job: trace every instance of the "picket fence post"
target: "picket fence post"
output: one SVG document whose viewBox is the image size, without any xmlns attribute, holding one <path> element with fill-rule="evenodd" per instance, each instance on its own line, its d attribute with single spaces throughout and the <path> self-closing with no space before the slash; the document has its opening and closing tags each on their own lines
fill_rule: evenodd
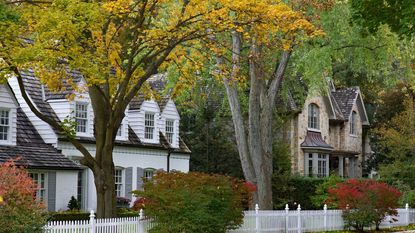
<svg viewBox="0 0 415 233">
<path fill-rule="evenodd" d="M 410 223 L 410 216 L 409 209 L 409 205 L 407 202 L 405 206 L 406 218 L 406 225 L 408 226 Z"/>
<path fill-rule="evenodd" d="M 95 229 L 95 215 L 93 210 L 90 211 L 90 217 L 89 215 L 90 219 L 90 233 L 94 233 L 96 232 Z"/>
<path fill-rule="evenodd" d="M 298 231 L 296 232 L 301 233 L 301 206 L 302 205 L 298 204 L 297 213 L 297 223 Z"/>
<path fill-rule="evenodd" d="M 285 224 L 286 232 L 288 233 L 289 229 L 289 206 L 287 203 L 285 206 L 285 214 L 286 212 L 285 219 Z"/>
<path fill-rule="evenodd" d="M 138 232 L 136 233 L 145 233 L 144 222 L 143 224 L 144 216 L 144 210 L 142 209 L 140 209 L 139 214 L 138 226 L 137 230 Z"/>
<path fill-rule="evenodd" d="M 255 206 L 256 225 L 256 233 L 260 233 L 260 227 L 259 212 L 259 206 L 257 203 Z"/>
<path fill-rule="evenodd" d="M 323 211 L 324 209 L 324 229 L 326 232 L 327 228 L 327 204 L 324 204 Z"/>
</svg>

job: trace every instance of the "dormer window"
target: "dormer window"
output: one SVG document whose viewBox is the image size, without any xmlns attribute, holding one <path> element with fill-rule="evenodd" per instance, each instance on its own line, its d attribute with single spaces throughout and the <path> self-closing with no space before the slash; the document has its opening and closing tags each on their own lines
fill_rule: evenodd
<svg viewBox="0 0 415 233">
<path fill-rule="evenodd" d="M 2 109 L 1 111 L 0 109 L 0 141 L 8 141 L 10 137 L 9 134 L 10 130 L 10 117 L 9 110 Z"/>
<path fill-rule="evenodd" d="M 308 107 L 308 128 L 311 129 L 319 130 L 320 129 L 319 108 L 316 104 L 310 104 Z"/>
<path fill-rule="evenodd" d="M 355 135 L 357 135 L 357 128 L 356 130 L 357 123 L 356 125 L 357 118 L 357 114 L 354 110 L 351 115 L 350 124 L 350 134 Z"/>
<path fill-rule="evenodd" d="M 154 117 L 154 113 L 145 112 L 145 125 L 144 138 L 147 139 L 154 139 L 154 131 L 155 127 Z"/>
<path fill-rule="evenodd" d="M 174 120 L 168 119 L 166 121 L 166 136 L 169 143 L 172 144 L 174 139 Z"/>
<path fill-rule="evenodd" d="M 88 104 L 86 103 L 80 102 L 76 102 L 75 111 L 76 130 L 76 132 L 81 133 L 87 133 L 88 115 Z"/>
</svg>

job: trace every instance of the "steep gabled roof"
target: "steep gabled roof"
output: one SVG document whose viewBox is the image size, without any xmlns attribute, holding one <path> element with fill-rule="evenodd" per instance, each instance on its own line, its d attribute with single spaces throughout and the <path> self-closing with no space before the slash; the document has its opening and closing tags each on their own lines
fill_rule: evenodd
<svg viewBox="0 0 415 233">
<path fill-rule="evenodd" d="M 331 95 L 334 101 L 332 102 L 336 103 L 340 110 L 342 114 L 345 121 L 348 121 L 352 112 L 353 107 L 355 103 L 359 109 L 359 113 L 362 120 L 362 124 L 365 125 L 369 125 L 369 122 L 364 103 L 360 92 L 360 88 L 358 87 L 351 87 L 347 88 L 338 89 L 331 91 Z"/>
<path fill-rule="evenodd" d="M 333 107 L 333 108 L 335 115 L 335 119 L 340 120 L 344 120 L 344 117 L 340 108 L 337 102 L 331 92 L 330 95 L 330 100 Z"/>
<path fill-rule="evenodd" d="M 351 87 L 349 88 L 338 89 L 336 90 L 331 92 L 332 95 L 335 101 L 338 105 L 343 116 L 347 122 L 349 118 L 352 111 L 353 106 L 355 103 L 359 94 L 359 88 L 357 87 Z"/>
<path fill-rule="evenodd" d="M 63 155 L 63 154 L 52 146 L 45 143 L 41 137 L 33 126 L 30 121 L 20 108 L 17 109 L 17 146 L 0 146 L 0 163 L 13 159 L 21 158 L 15 162 L 20 166 L 26 166 L 32 169 L 60 169 L 75 170 L 80 169 L 80 166 L 76 164 Z"/>
<path fill-rule="evenodd" d="M 161 95 L 155 99 L 160 109 L 160 112 L 164 112 L 163 111 L 167 104 L 170 98 L 170 96 L 168 95 L 164 95 L 163 92 L 167 83 L 166 75 L 164 74 L 156 74 L 147 80 L 147 82 L 152 90 Z M 145 100 L 145 95 L 141 93 L 140 93 L 130 102 L 129 106 L 129 110 L 138 110 L 142 107 L 141 106 Z"/>
</svg>

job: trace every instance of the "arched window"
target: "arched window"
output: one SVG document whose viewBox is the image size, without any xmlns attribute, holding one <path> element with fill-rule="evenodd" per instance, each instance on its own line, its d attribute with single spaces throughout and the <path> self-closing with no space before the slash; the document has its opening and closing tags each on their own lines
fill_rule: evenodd
<svg viewBox="0 0 415 233">
<path fill-rule="evenodd" d="M 354 110 L 351 115 L 350 122 L 350 134 L 355 135 L 357 135 L 357 129 L 356 129 L 357 124 L 356 120 L 357 122 L 357 114 Z"/>
<path fill-rule="evenodd" d="M 316 104 L 310 104 L 308 107 L 308 128 L 312 129 L 316 129 L 318 130 L 320 129 L 319 108 Z"/>
</svg>

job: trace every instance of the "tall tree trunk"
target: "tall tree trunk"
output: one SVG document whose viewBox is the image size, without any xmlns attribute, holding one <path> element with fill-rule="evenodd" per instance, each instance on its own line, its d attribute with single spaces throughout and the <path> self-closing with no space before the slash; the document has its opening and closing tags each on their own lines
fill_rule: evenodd
<svg viewBox="0 0 415 233">
<path fill-rule="evenodd" d="M 235 130 L 235 135 L 244 175 L 246 180 L 255 184 L 257 188 L 254 198 L 254 202 L 259 204 L 261 209 L 273 209 L 272 188 L 273 162 L 273 137 L 272 133 L 273 125 L 273 119 L 276 100 L 289 58 L 291 54 L 289 51 L 283 52 L 274 72 L 270 78 L 266 79 L 265 74 L 260 70 L 261 58 L 261 50 L 254 40 L 251 46 L 249 60 L 249 78 L 250 82 L 249 105 L 248 127 L 245 126 L 238 97 L 237 87 L 234 81 L 237 76 L 240 69 L 241 41 L 240 34 L 234 32 L 232 35 L 233 42 L 232 53 L 232 69 L 230 77 L 223 79 L 227 94 Z M 220 59 L 218 59 L 218 64 L 222 64 Z"/>
<path fill-rule="evenodd" d="M 91 168 L 94 175 L 95 184 L 97 196 L 97 218 L 110 218 L 116 216 L 116 203 L 115 184 L 114 179 L 115 169 L 113 161 L 113 152 L 116 133 L 121 123 L 124 113 L 120 116 L 116 116 L 110 107 L 109 103 L 103 94 L 97 86 L 91 86 L 89 89 L 89 94 L 94 112 L 94 128 L 96 143 L 96 151 L 95 158 L 97 165 Z"/>
</svg>

